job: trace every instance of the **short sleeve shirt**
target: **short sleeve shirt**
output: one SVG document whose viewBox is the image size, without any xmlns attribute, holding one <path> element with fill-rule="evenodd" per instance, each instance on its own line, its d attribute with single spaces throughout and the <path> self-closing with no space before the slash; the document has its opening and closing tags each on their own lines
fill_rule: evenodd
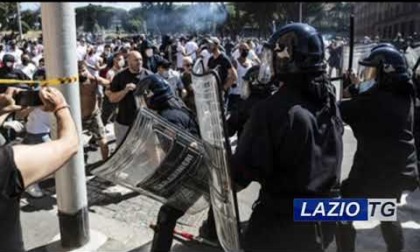
<svg viewBox="0 0 420 252">
<path fill-rule="evenodd" d="M 18 251 L 24 251 L 22 233 L 20 222 L 20 197 L 24 190 L 24 186 L 22 177 L 14 162 L 13 154 L 13 150 L 11 146 L 0 147 L 0 251 L 9 251 L 13 252 Z"/>
<path fill-rule="evenodd" d="M 137 111 L 136 103 L 133 91 L 130 91 L 118 104 L 118 112 L 116 120 L 118 123 L 126 126 L 130 126 L 136 117 L 136 109 Z M 141 73 L 137 74 L 131 73 L 128 68 L 120 72 L 115 75 L 111 83 L 111 88 L 110 88 L 112 92 L 118 92 L 124 89 L 128 83 L 139 84 L 140 81 L 147 76 L 154 74 L 144 68 Z"/>
<path fill-rule="evenodd" d="M 208 62 L 208 69 L 214 69 L 218 66 L 221 66 L 218 68 L 218 72 L 221 82 L 222 87 L 225 83 L 228 75 L 228 70 L 232 68 L 232 64 L 228 57 L 224 54 L 222 53 L 216 58 L 214 58 L 214 55 L 210 57 L 209 61 Z"/>
</svg>

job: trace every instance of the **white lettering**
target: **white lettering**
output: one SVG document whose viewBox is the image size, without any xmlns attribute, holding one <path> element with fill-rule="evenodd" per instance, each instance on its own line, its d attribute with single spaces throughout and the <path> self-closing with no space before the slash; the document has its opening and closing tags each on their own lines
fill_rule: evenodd
<svg viewBox="0 0 420 252">
<path fill-rule="evenodd" d="M 301 211 L 301 216 L 303 216 L 310 217 L 311 215 L 310 213 L 306 213 L 305 209 L 306 211 L 306 208 L 307 202 L 303 202 L 302 208 Z"/>
<path fill-rule="evenodd" d="M 357 215 L 360 211 L 360 205 L 356 202 L 351 202 L 347 205 L 346 210 L 346 215 L 350 217 L 353 217 Z M 351 207 L 354 206 L 355 206 L 355 211 L 351 212 Z"/>
<path fill-rule="evenodd" d="M 325 208 L 322 202 L 319 202 L 316 208 L 315 207 L 315 211 L 314 211 L 312 216 L 316 216 L 318 214 L 322 215 L 320 216 L 325 216 Z"/>
<path fill-rule="evenodd" d="M 327 216 L 339 216 L 338 213 L 333 212 L 338 208 L 336 207 L 340 206 L 340 202 L 329 202 L 329 205 L 333 206 L 332 207 L 328 212 Z"/>
</svg>

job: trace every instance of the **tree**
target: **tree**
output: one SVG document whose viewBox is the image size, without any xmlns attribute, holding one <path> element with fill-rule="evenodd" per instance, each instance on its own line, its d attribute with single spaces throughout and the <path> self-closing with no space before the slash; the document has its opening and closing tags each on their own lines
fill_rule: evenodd
<svg viewBox="0 0 420 252">
<path fill-rule="evenodd" d="M 110 7 L 105 7 L 98 5 L 88 5 L 88 6 L 76 8 L 76 27 L 83 27 L 83 31 L 91 32 L 97 30 L 101 27 L 105 29 L 110 29 L 114 18 L 122 20 L 123 19 L 128 20 L 127 11 L 118 8 Z"/>
</svg>

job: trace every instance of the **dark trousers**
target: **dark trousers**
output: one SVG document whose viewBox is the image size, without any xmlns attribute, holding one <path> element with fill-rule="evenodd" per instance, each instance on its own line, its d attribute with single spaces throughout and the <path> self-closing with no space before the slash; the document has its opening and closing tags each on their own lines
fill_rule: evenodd
<svg viewBox="0 0 420 252">
<path fill-rule="evenodd" d="M 397 189 L 390 187 L 386 190 L 382 188 L 380 190 L 373 188 L 364 188 L 360 185 L 363 183 L 344 181 L 341 189 L 343 198 L 396 198 L 399 203 L 402 192 Z M 382 235 L 387 246 L 387 252 L 399 252 L 403 250 L 404 246 L 403 230 L 400 222 L 398 220 L 394 222 L 381 222 L 380 225 Z M 347 222 L 340 225 L 338 234 L 339 236 L 341 250 L 338 252 L 350 252 L 355 251 L 356 230 L 351 222 Z"/>
<path fill-rule="evenodd" d="M 168 205 L 164 204 L 160 209 L 158 214 L 156 228 L 155 233 L 153 238 L 151 252 L 166 252 L 170 251 L 172 245 L 173 237 L 173 232 L 177 224 L 177 220 L 183 216 L 186 211 L 179 210 Z M 211 206 L 210 206 L 206 223 L 206 229 L 211 233 L 215 233 L 209 235 L 215 235 L 217 239 L 215 223 L 213 213 Z"/>
<path fill-rule="evenodd" d="M 172 245 L 173 237 L 173 232 L 176 226 L 177 220 L 185 214 L 185 211 L 182 211 L 165 204 L 160 208 L 158 215 L 156 228 L 155 233 L 153 238 L 151 252 L 166 252 L 170 251 Z"/>
<path fill-rule="evenodd" d="M 228 104 L 227 108 L 228 112 L 232 111 L 233 110 L 237 109 L 237 108 L 239 104 L 242 99 L 241 99 L 240 95 L 230 94 L 228 97 Z"/>
<path fill-rule="evenodd" d="M 286 252 L 299 251 L 314 251 L 321 252 L 332 242 L 335 231 L 335 223 L 323 223 L 322 226 L 308 222 L 293 222 L 293 214 L 283 214 L 257 203 L 252 213 L 247 230 L 245 232 L 243 242 L 244 248 L 246 252 L 258 252 L 271 251 Z"/>
<path fill-rule="evenodd" d="M 380 224 L 381 232 L 387 246 L 387 252 L 399 252 L 403 250 L 404 240 L 402 227 L 399 221 L 393 222 L 381 222 Z M 355 251 L 355 247 L 356 231 L 354 227 L 350 221 L 349 223 L 341 224 L 339 229 L 340 241 L 340 247 L 339 252 L 351 252 Z"/>
</svg>

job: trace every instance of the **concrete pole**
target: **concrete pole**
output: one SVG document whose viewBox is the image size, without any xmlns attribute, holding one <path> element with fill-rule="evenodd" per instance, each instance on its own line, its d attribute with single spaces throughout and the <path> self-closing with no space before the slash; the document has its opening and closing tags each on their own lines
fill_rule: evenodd
<svg viewBox="0 0 420 252">
<path fill-rule="evenodd" d="M 15 3 L 17 4 L 17 12 L 18 18 L 17 16 L 18 21 L 19 35 L 19 40 L 22 40 L 23 38 L 22 26 L 21 21 L 21 17 L 20 4 L 19 2 Z"/>
<path fill-rule="evenodd" d="M 61 245 L 65 248 L 79 248 L 90 241 L 87 202 L 86 180 L 84 166 L 84 159 L 82 141 L 80 141 L 79 151 L 67 164 L 55 174 L 58 212 L 61 238 Z M 76 51 L 76 32 L 75 11 L 72 3 L 66 2 L 43 2 L 41 6 L 43 39 L 44 43 L 45 63 L 47 71 L 47 78 L 70 77 L 78 75 Z M 82 139 L 81 114 L 79 91 L 78 83 L 62 85 L 59 87 L 71 108 L 72 115 L 75 121 L 79 134 L 79 138 Z"/>
<path fill-rule="evenodd" d="M 302 23 L 302 2 L 299 2 L 299 22 Z"/>
</svg>

